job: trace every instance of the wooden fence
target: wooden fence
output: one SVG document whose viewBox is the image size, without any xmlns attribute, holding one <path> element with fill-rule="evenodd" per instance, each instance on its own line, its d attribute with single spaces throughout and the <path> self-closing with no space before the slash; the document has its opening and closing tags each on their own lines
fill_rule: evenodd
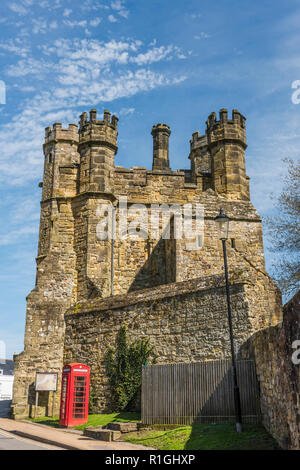
<svg viewBox="0 0 300 470">
<path fill-rule="evenodd" d="M 232 369 L 230 360 L 218 360 L 214 361 L 143 366 L 142 377 L 142 394 L 141 398 L 142 420 L 143 424 L 183 424 L 188 425 L 200 423 L 207 423 L 225 421 L 235 421 Z M 255 423 L 260 421 L 259 392 L 254 360 L 239 360 L 237 364 L 237 375 L 240 391 L 243 422 Z"/>
</svg>

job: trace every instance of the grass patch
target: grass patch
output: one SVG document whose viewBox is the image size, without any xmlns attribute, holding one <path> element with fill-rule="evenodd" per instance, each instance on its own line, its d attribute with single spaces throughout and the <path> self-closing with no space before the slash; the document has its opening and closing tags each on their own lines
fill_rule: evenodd
<svg viewBox="0 0 300 470">
<path fill-rule="evenodd" d="M 178 426 L 177 428 L 163 429 L 155 427 L 151 430 L 144 430 L 139 432 L 131 433 L 122 436 L 122 439 L 135 444 L 140 444 L 162 450 L 271 450 L 280 449 L 275 440 L 270 436 L 262 425 L 255 425 L 247 424 L 243 425 L 243 433 L 237 433 L 235 429 L 235 423 L 219 423 L 217 424 L 208 424 L 189 426 Z"/>
<path fill-rule="evenodd" d="M 235 423 L 218 423 L 216 424 L 206 424 L 190 426 L 155 426 L 151 429 L 147 429 L 132 433 L 122 434 L 122 439 L 135 444 L 139 444 L 161 450 L 275 450 L 280 448 L 275 440 L 270 436 L 262 425 L 243 424 L 243 433 L 237 433 L 235 429 Z M 89 415 L 87 423 L 78 426 L 74 426 L 73 429 L 82 430 L 88 426 L 103 426 L 111 422 L 121 422 L 140 421 L 140 417 L 139 413 L 123 412 L 118 413 Z M 53 418 L 47 417 L 42 417 L 28 420 L 38 423 L 45 424 L 54 427 L 59 427 L 59 416 Z"/>
<path fill-rule="evenodd" d="M 119 413 L 103 414 L 96 414 L 88 416 L 88 422 L 84 424 L 77 426 L 71 428 L 79 430 L 84 430 L 88 426 L 103 426 L 111 422 L 121 422 L 140 421 L 140 414 L 131 412 L 117 412 Z M 28 420 L 38 423 L 47 425 L 58 428 L 59 426 L 59 416 L 55 416 L 54 418 L 48 417 L 41 417 L 36 419 L 28 418 Z"/>
</svg>

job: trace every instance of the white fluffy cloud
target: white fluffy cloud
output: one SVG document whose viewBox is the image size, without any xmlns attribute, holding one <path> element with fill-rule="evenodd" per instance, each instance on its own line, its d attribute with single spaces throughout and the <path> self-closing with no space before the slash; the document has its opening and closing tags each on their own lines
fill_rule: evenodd
<svg viewBox="0 0 300 470">
<path fill-rule="evenodd" d="M 42 147 L 44 136 L 44 128 L 56 121 L 62 121 L 65 125 L 69 122 L 77 122 L 79 113 L 90 106 L 95 106 L 101 103 L 111 102 L 117 99 L 128 97 L 160 87 L 175 85 L 186 79 L 184 75 L 151 69 L 151 64 L 178 58 L 182 51 L 173 45 L 157 47 L 145 47 L 141 41 L 135 40 L 110 41 L 106 42 L 91 39 L 73 40 L 62 39 L 55 41 L 52 45 L 40 46 L 41 58 L 33 57 L 29 50 L 19 51 L 21 58 L 16 64 L 10 66 L 6 72 L 7 76 L 16 81 L 15 86 L 32 93 L 36 84 L 38 92 L 32 97 L 25 98 L 22 104 L 22 111 L 9 122 L 2 126 L 0 132 L 0 145 L 3 150 L 0 155 L 0 178 L 12 184 L 22 184 L 41 175 L 43 162 Z M 122 108 L 121 114 L 125 115 L 133 112 L 133 108 Z M 7 45 L 14 48 L 14 42 Z"/>
<path fill-rule="evenodd" d="M 95 18 L 94 19 L 90 21 L 90 26 L 95 27 L 96 27 L 101 23 L 102 19 L 102 18 L 97 17 Z"/>
<path fill-rule="evenodd" d="M 69 17 L 72 12 L 72 10 L 70 9 L 65 9 L 63 13 L 64 18 L 65 17 Z"/>
<path fill-rule="evenodd" d="M 110 14 L 108 17 L 108 20 L 113 23 L 117 22 L 117 20 L 114 15 Z"/>
<path fill-rule="evenodd" d="M 8 8 L 15 13 L 16 13 L 21 16 L 24 16 L 30 14 L 32 6 L 37 6 L 41 8 L 42 9 L 54 10 L 61 7 L 62 5 L 61 0 L 17 0 L 19 1 L 11 2 L 13 3 L 8 2 Z"/>
<path fill-rule="evenodd" d="M 28 47 L 25 43 L 25 42 L 17 38 L 18 39 L 12 40 L 14 39 L 10 39 L 4 42 L 0 43 L 0 49 L 7 52 L 15 54 L 22 57 L 26 57 L 30 51 L 29 45 Z"/>
<path fill-rule="evenodd" d="M 11 10 L 19 15 L 23 16 L 27 14 L 27 9 L 20 3 L 16 3 L 12 2 L 14 3 L 9 3 L 8 6 Z"/>
<path fill-rule="evenodd" d="M 122 17 L 127 19 L 129 15 L 129 10 L 125 8 L 124 3 L 124 1 L 119 0 L 115 0 L 111 2 L 111 8 L 117 12 Z"/>
<path fill-rule="evenodd" d="M 87 26 L 87 22 L 86 20 L 76 21 L 64 20 L 63 23 L 67 26 L 72 27 L 70 28 L 79 27 L 85 27 Z"/>
</svg>

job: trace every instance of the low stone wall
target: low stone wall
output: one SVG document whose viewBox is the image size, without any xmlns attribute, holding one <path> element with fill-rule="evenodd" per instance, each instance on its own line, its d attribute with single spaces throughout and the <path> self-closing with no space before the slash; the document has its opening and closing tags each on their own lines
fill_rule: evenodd
<svg viewBox="0 0 300 470">
<path fill-rule="evenodd" d="M 284 449 L 300 450 L 300 364 L 294 364 L 291 357 L 296 351 L 292 346 L 293 342 L 300 339 L 300 291 L 288 302 L 283 311 L 283 321 L 275 327 L 271 327 L 257 333 L 251 340 L 256 363 L 258 377 L 260 384 L 261 408 L 264 425 Z M 297 357 L 300 358 L 300 352 Z"/>
<path fill-rule="evenodd" d="M 223 276 L 211 276 L 206 278 L 175 283 L 104 299 L 96 299 L 78 304 L 67 311 L 65 318 L 66 328 L 65 333 L 64 364 L 71 362 L 83 362 L 91 367 L 91 390 L 93 391 L 95 407 L 94 412 L 109 410 L 110 405 L 109 400 L 110 394 L 104 361 L 104 356 L 109 347 L 115 344 L 116 336 L 122 324 L 126 324 L 129 342 L 148 337 L 158 356 L 157 363 L 173 363 L 230 358 L 230 350 L 226 296 Z M 271 325 L 275 316 L 269 314 L 272 303 L 279 293 L 273 283 L 273 291 L 270 286 L 272 282 L 267 276 L 261 275 L 260 282 L 248 272 L 247 281 L 237 278 L 230 286 L 233 317 L 234 340 L 236 348 L 240 349 L 257 330 Z M 262 300 L 259 310 L 253 310 L 258 294 Z M 261 287 L 259 292 L 249 284 L 249 279 L 257 288 Z M 247 357 L 247 352 L 244 347 L 243 357 Z M 266 281 L 270 289 L 266 290 Z"/>
</svg>

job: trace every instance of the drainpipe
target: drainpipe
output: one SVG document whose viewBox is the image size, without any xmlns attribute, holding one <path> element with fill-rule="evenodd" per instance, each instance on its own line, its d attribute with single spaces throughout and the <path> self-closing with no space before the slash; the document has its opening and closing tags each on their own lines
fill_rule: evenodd
<svg viewBox="0 0 300 470">
<path fill-rule="evenodd" d="M 114 294 L 114 248 L 115 228 L 115 219 L 116 209 L 113 205 L 112 208 L 112 229 L 111 233 L 112 237 L 111 242 L 111 296 L 115 295 Z"/>
</svg>

